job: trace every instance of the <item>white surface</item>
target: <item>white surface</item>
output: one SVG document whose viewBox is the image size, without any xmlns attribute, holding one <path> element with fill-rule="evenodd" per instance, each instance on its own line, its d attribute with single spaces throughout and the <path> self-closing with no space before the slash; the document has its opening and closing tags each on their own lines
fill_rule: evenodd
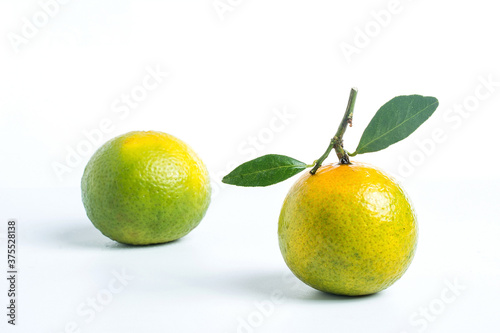
<svg viewBox="0 0 500 333">
<path fill-rule="evenodd" d="M 238 332 L 240 318 L 253 323 L 252 332 L 417 332 L 424 326 L 420 308 L 427 308 L 434 321 L 427 321 L 426 332 L 494 332 L 497 327 L 500 269 L 500 229 L 498 223 L 499 210 L 493 190 L 500 184 L 472 183 L 459 184 L 445 182 L 421 183 L 407 188 L 417 209 L 420 225 L 419 245 L 414 261 L 403 278 L 387 290 L 368 297 L 347 298 L 329 295 L 310 288 L 291 275 L 279 252 L 277 237 L 277 220 L 282 201 L 291 181 L 281 185 L 264 189 L 226 188 L 214 200 L 205 219 L 192 233 L 177 242 L 149 247 L 131 247 L 118 244 L 101 235 L 86 218 L 77 189 L 2 191 L 0 199 L 10 214 L 18 213 L 20 239 L 19 326 L 7 332 L 64 332 L 65 324 L 75 321 L 82 332 Z M 90 299 L 101 296 L 107 302 L 105 293 L 114 277 L 113 272 L 123 272 L 134 277 L 92 319 L 88 315 Z M 449 283 L 463 286 L 456 297 L 447 289 Z M 282 302 L 269 304 L 275 294 L 283 295 Z M 264 316 L 257 304 L 264 306 Z M 439 302 L 442 297 L 450 303 Z"/>
<path fill-rule="evenodd" d="M 270 301 L 273 292 L 282 293 L 285 297 L 253 332 L 418 332 L 423 326 L 419 308 L 434 306 L 441 311 L 424 332 L 496 332 L 495 316 L 499 313 L 499 178 L 498 129 L 500 122 L 499 20 L 497 6 L 491 0 L 463 1 L 400 0 L 400 11 L 347 62 L 339 46 L 355 41 L 357 31 L 375 23 L 373 14 L 389 9 L 391 1 L 293 1 L 221 0 L 233 6 L 221 21 L 211 0 L 195 1 L 119 0 L 111 1 L 68 1 L 16 52 L 8 37 L 23 32 L 24 18 L 31 20 L 42 11 L 38 0 L 0 1 L 0 233 L 7 218 L 19 218 L 21 280 L 20 287 L 19 327 L 8 327 L 1 312 L 1 332 L 64 332 L 66 325 L 74 320 L 82 332 L 237 332 L 240 318 L 259 320 L 257 303 Z M 309 163 L 320 156 L 341 119 L 351 85 L 359 88 L 353 127 L 346 130 L 345 145 L 352 152 L 368 122 L 379 107 L 394 96 L 413 93 L 436 96 L 441 103 L 435 114 L 408 139 L 379 153 L 359 156 L 355 159 L 371 163 L 402 179 L 418 209 L 420 221 L 420 241 L 417 255 L 406 276 L 388 290 L 371 297 L 347 299 L 318 293 L 292 278 L 279 253 L 276 230 L 279 207 L 292 181 L 266 189 L 244 189 L 221 187 L 220 178 L 238 164 L 266 152 L 286 154 Z M 175 135 L 190 144 L 206 162 L 213 180 L 214 200 L 203 223 L 187 237 L 170 245 L 137 248 L 121 246 L 103 237 L 86 218 L 78 192 L 84 166 L 95 149 L 110 138 L 132 130 L 159 130 Z M 135 277 L 88 324 L 77 308 L 88 314 L 87 300 L 103 293 L 122 268 Z M 140 88 L 151 70 L 169 73 L 135 108 L 123 109 L 122 96 Z M 441 295 L 451 297 L 446 287 L 455 280 L 467 287 L 454 301 L 439 309 Z M 89 142 L 84 133 L 95 132 L 106 119 L 112 128 Z M 53 165 L 66 164 L 72 160 L 67 172 L 58 177 Z M 6 301 L 6 279 L 0 282 L 0 305 Z M 79 148 L 89 148 L 76 157 L 68 153 Z"/>
</svg>

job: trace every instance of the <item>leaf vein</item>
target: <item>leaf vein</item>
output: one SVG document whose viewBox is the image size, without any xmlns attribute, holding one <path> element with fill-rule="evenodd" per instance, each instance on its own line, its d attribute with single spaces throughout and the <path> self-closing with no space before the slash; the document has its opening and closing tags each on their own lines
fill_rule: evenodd
<svg viewBox="0 0 500 333">
<path fill-rule="evenodd" d="M 251 175 L 273 171 L 284 168 L 293 169 L 301 169 L 299 168 L 305 169 L 305 166 L 277 166 L 279 167 L 270 168 L 247 173 L 240 173 L 236 175 L 230 176 L 232 175 L 228 175 L 225 177 L 224 178 L 228 179 L 245 176 L 249 176 Z"/>
</svg>

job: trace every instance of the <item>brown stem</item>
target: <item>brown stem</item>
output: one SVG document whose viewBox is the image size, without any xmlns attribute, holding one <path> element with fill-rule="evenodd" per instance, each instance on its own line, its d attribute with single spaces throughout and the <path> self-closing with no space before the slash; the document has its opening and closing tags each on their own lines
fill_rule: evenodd
<svg viewBox="0 0 500 333">
<path fill-rule="evenodd" d="M 349 157 L 347 153 L 343 147 L 343 136 L 346 130 L 347 125 L 352 126 L 353 113 L 357 92 L 357 88 L 351 88 L 350 94 L 348 102 L 347 107 L 342 120 L 340 124 L 334 137 L 332 138 L 328 147 L 324 154 L 317 160 L 314 166 L 310 171 L 311 174 L 314 175 L 323 162 L 329 155 L 332 150 L 335 149 L 336 154 L 339 159 L 339 164 L 350 164 Z"/>
</svg>

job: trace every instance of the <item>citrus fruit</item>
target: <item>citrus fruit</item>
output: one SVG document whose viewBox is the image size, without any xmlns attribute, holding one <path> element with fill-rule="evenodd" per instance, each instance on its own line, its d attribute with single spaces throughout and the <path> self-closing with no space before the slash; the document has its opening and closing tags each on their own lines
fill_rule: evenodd
<svg viewBox="0 0 500 333">
<path fill-rule="evenodd" d="M 165 133 L 153 131 L 133 131 L 111 139 L 98 149 L 87 164 L 81 181 L 82 199 L 88 216 L 96 228 L 106 236 L 116 241 L 127 244 L 142 245 L 169 242 L 185 236 L 199 224 L 205 214 L 210 202 L 211 188 L 207 169 L 201 160 L 187 144 L 173 136 Z"/>
<path fill-rule="evenodd" d="M 372 294 L 387 288 L 402 276 L 411 262 L 415 252 L 417 240 L 417 223 L 415 213 L 405 193 L 395 180 L 377 168 L 366 164 L 352 162 L 348 164 L 331 164 L 320 167 L 313 176 L 308 171 L 293 185 L 286 197 L 279 218 L 279 243 L 281 251 L 287 265 L 298 278 L 315 289 L 331 293 L 350 296 Z"/>
</svg>

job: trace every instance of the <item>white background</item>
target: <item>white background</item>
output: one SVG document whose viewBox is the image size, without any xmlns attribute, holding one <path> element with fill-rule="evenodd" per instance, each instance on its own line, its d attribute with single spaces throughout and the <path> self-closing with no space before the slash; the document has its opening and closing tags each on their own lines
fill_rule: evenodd
<svg viewBox="0 0 500 333">
<path fill-rule="evenodd" d="M 50 18 L 40 6 L 49 0 L 0 2 L 0 216 L 4 226 L 8 218 L 19 219 L 20 267 L 18 326 L 11 328 L 2 313 L 1 332 L 70 332 L 73 324 L 81 332 L 412 332 L 496 332 L 500 281 L 498 139 L 500 92 L 498 13 L 492 1 L 400 1 L 395 11 L 391 1 L 359 1 L 336 4 L 332 1 L 220 1 L 218 10 L 212 1 L 73 1 L 49 7 Z M 219 179 L 236 165 L 258 155 L 279 152 L 310 163 L 322 154 L 343 113 L 351 86 L 359 87 L 353 126 L 346 131 L 345 147 L 353 152 L 366 124 L 381 105 L 396 95 L 419 94 L 437 97 L 441 103 L 435 114 L 408 139 L 378 153 L 357 156 L 355 160 L 370 162 L 399 178 L 415 203 L 420 223 L 419 247 L 413 264 L 403 278 L 387 290 L 370 297 L 344 298 L 316 292 L 291 276 L 279 253 L 276 231 L 280 205 L 294 179 L 264 190 L 222 186 Z M 86 162 L 97 147 L 112 137 L 133 130 L 158 130 L 173 134 L 191 145 L 204 160 L 211 173 L 214 190 L 212 204 L 200 226 L 182 240 L 166 245 L 138 248 L 119 245 L 105 238 L 91 225 L 81 204 L 79 182 Z M 133 279 L 92 315 L 81 315 L 77 309 L 89 309 L 89 299 L 105 295 L 116 273 L 125 270 Z M 138 90 L 151 69 L 169 74 L 133 108 L 124 109 L 121 98 Z M 5 279 L 1 278 L 0 304 L 7 303 Z M 105 133 L 97 132 L 103 121 L 112 127 Z M 5 230 L 3 225 L 1 249 L 5 251 Z M 450 291 L 449 284 L 459 284 L 462 289 Z M 346 56 L 346 45 L 357 52 Z M 272 295 L 283 295 L 278 303 Z"/>
</svg>

